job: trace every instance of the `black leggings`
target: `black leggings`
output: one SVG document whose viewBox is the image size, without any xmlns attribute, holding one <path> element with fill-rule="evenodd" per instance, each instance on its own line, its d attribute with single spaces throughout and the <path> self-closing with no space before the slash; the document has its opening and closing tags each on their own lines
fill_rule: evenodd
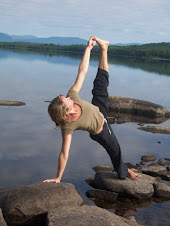
<svg viewBox="0 0 170 226">
<path fill-rule="evenodd" d="M 108 111 L 109 111 L 108 102 L 108 93 L 107 88 L 109 84 L 109 76 L 108 72 L 99 68 L 95 79 L 93 83 L 94 84 L 92 92 L 93 96 L 92 100 L 92 104 L 98 106 L 100 110 L 103 114 L 105 119 L 105 123 L 104 124 L 103 129 L 99 134 L 95 135 L 90 134 L 90 137 L 94 140 L 101 144 L 106 150 L 110 157 L 112 163 L 115 170 L 118 174 L 119 179 L 125 179 L 127 176 L 128 170 L 126 166 L 122 160 L 121 151 L 119 144 L 116 138 L 110 125 L 107 121 Z"/>
</svg>

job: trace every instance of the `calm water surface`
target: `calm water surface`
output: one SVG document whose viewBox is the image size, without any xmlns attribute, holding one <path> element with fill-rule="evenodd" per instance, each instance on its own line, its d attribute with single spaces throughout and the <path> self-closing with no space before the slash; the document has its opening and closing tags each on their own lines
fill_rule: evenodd
<svg viewBox="0 0 170 226">
<path fill-rule="evenodd" d="M 47 114 L 48 103 L 44 101 L 49 101 L 59 94 L 65 95 L 73 83 L 77 74 L 77 69 L 81 59 L 81 54 L 68 54 L 60 53 L 52 56 L 34 53 L 25 53 L 1 50 L 0 53 L 0 100 L 14 100 L 26 102 L 26 106 L 16 107 L 10 107 L 0 106 L 0 188 L 5 187 L 40 182 L 45 179 L 55 177 L 57 169 L 57 159 L 61 146 L 61 137 L 60 130 L 53 130 L 54 125 Z M 109 58 L 110 80 L 109 93 L 112 95 L 122 96 L 146 100 L 162 105 L 170 109 L 170 71 L 169 62 L 160 61 L 154 62 L 147 62 L 135 59 L 113 59 Z M 74 184 L 87 205 L 96 205 L 87 198 L 85 192 L 91 188 L 83 180 L 94 175 L 92 168 L 97 165 L 112 165 L 106 153 L 101 146 L 90 139 L 87 132 L 75 131 L 73 136 L 68 164 L 63 177 L 63 182 L 70 182 Z M 124 161 L 134 164 L 140 161 L 141 155 L 156 155 L 157 159 L 166 157 L 170 157 L 170 136 L 166 135 L 148 133 L 137 129 L 139 126 L 135 123 L 127 123 L 123 124 L 113 124 L 112 126 L 121 146 Z M 160 203 L 154 202 L 149 202 L 143 207 L 137 207 L 128 215 L 134 215 L 139 223 L 146 225 L 168 225 L 169 221 L 168 217 L 170 207 L 169 202 Z M 91 93 L 92 83 L 96 73 L 98 62 L 98 56 L 92 56 L 89 69 L 82 89 L 80 92 L 80 98 L 90 101 L 92 97 Z M 170 126 L 170 120 L 160 124 Z M 156 143 L 161 140 L 161 144 Z M 111 210 L 115 213 L 115 208 Z"/>
</svg>

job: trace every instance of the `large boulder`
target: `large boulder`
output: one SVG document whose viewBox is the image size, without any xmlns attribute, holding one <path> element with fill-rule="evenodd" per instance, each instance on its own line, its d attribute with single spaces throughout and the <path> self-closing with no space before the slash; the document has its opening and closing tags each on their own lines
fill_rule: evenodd
<svg viewBox="0 0 170 226">
<path fill-rule="evenodd" d="M 162 106 L 151 102 L 130 98 L 115 96 L 109 96 L 109 101 L 108 99 L 109 107 L 109 112 L 112 113 L 129 113 L 134 115 L 150 117 L 150 118 L 161 117 L 161 116 L 170 117 L 170 110 L 169 110 Z"/>
<path fill-rule="evenodd" d="M 135 222 L 133 222 L 127 219 L 123 219 L 123 217 L 121 217 L 104 209 L 100 208 L 96 206 L 90 206 L 84 205 L 80 207 L 62 207 L 59 209 L 54 209 L 50 211 L 49 212 L 47 216 L 47 225 L 50 226 L 61 226 L 65 225 L 70 226 L 90 226 L 88 225 L 95 226 L 129 226 L 127 225 L 135 226 L 139 226 L 139 224 Z"/>
<path fill-rule="evenodd" d="M 0 226 L 7 226 L 7 225 L 3 217 L 2 210 L 0 208 Z"/>
<path fill-rule="evenodd" d="M 142 174 L 141 178 L 139 178 L 135 180 L 131 180 L 130 178 L 125 178 L 127 179 L 123 180 L 118 179 L 117 174 L 114 172 L 97 172 L 94 179 L 94 183 L 96 188 L 105 190 L 112 191 L 116 193 L 118 193 L 119 196 L 123 196 L 135 198 L 141 199 L 139 198 L 148 198 L 152 196 L 153 196 L 154 192 L 153 184 L 155 183 L 156 179 L 147 175 Z"/>
<path fill-rule="evenodd" d="M 49 210 L 55 208 L 59 208 L 62 206 L 79 206 L 84 202 L 77 192 L 74 185 L 66 183 L 38 183 L 30 185 L 23 186 L 19 186 L 1 189 L 0 190 L 0 206 L 2 209 L 4 217 L 7 223 L 13 224 L 30 222 L 37 221 L 41 221 L 41 217 L 43 218 Z"/>
</svg>

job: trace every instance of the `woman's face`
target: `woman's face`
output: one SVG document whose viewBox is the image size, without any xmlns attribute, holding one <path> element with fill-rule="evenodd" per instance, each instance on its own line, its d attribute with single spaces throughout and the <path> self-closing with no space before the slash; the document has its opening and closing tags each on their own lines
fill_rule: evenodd
<svg viewBox="0 0 170 226">
<path fill-rule="evenodd" d="M 65 98 L 67 97 L 62 96 L 60 99 L 66 106 L 68 110 L 68 114 L 73 108 L 73 100 L 69 97 Z"/>
</svg>

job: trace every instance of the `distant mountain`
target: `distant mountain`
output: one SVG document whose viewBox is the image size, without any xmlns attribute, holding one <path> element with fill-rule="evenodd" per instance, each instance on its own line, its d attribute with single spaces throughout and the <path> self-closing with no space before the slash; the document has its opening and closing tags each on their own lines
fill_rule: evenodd
<svg viewBox="0 0 170 226">
<path fill-rule="evenodd" d="M 50 44 L 67 45 L 81 45 L 81 44 L 85 45 L 87 44 L 87 40 L 76 37 L 55 37 L 43 38 L 39 38 L 35 36 L 29 35 L 17 36 L 19 35 L 9 35 L 4 33 L 0 33 L 0 42 L 22 42 L 37 43 Z"/>
<path fill-rule="evenodd" d="M 9 35 L 4 33 L 0 33 L 0 42 L 11 42 L 12 40 L 11 36 L 9 36 Z"/>
<path fill-rule="evenodd" d="M 87 40 L 76 37 L 55 37 L 43 38 L 39 38 L 35 36 L 31 35 L 9 35 L 4 33 L 0 33 L 0 42 L 21 42 L 38 43 L 48 44 L 65 45 L 81 45 L 81 44 L 85 45 L 87 44 Z M 139 45 L 143 45 L 139 43 L 129 43 L 125 44 L 121 43 L 116 43 L 118 44 L 112 44 L 110 45 L 119 46 L 124 46 Z"/>
</svg>

